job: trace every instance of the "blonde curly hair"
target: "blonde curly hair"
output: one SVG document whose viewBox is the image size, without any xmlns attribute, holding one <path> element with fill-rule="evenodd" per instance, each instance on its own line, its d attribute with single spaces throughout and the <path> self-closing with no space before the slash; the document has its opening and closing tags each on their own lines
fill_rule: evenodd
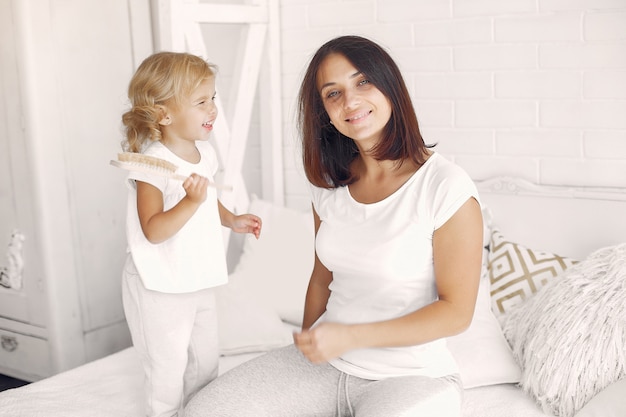
<svg viewBox="0 0 626 417">
<path fill-rule="evenodd" d="M 205 80 L 214 77 L 217 70 L 216 66 L 195 55 L 180 52 L 159 52 L 148 57 L 141 63 L 130 82 L 128 92 L 131 108 L 121 116 L 125 131 L 125 139 L 122 143 L 123 151 L 140 153 L 148 142 L 161 140 L 161 131 L 159 121 L 164 117 L 163 110 L 163 105 L 178 106 L 182 99 L 189 95 Z"/>
</svg>

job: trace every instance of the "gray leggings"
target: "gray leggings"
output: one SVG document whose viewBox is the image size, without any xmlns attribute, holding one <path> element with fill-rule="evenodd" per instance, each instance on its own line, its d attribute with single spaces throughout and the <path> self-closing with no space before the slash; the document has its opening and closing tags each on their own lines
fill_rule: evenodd
<svg viewBox="0 0 626 417">
<path fill-rule="evenodd" d="M 461 385 L 458 375 L 439 378 L 416 376 L 399 377 L 382 380 L 367 380 L 345 374 L 328 364 L 318 365 L 311 364 L 294 346 L 290 345 L 249 361 L 229 371 L 202 389 L 189 403 L 185 409 L 185 417 L 350 417 L 459 417 L 461 405 Z"/>
</svg>

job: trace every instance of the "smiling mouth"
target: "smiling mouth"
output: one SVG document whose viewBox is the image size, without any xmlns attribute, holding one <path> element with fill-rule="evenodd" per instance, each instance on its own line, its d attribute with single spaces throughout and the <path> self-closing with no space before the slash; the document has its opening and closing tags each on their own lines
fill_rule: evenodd
<svg viewBox="0 0 626 417">
<path fill-rule="evenodd" d="M 359 114 L 347 119 L 345 119 L 345 121 L 350 122 L 359 120 L 363 118 L 364 118 L 370 114 L 371 114 L 372 111 L 371 110 Z"/>
<path fill-rule="evenodd" d="M 208 128 L 212 128 L 213 124 L 212 122 L 206 122 L 202 124 L 203 127 Z"/>
</svg>

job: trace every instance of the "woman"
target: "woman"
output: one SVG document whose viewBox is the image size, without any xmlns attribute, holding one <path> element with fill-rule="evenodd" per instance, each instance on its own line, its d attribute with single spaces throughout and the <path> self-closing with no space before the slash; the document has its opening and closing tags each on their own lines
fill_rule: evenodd
<svg viewBox="0 0 626 417">
<path fill-rule="evenodd" d="M 476 188 L 465 172 L 425 146 L 406 87 L 396 64 L 380 46 L 362 37 L 346 36 L 327 41 L 313 56 L 301 86 L 299 102 L 304 168 L 311 185 L 316 235 L 316 256 L 306 298 L 302 331 L 294 335 L 294 344 L 242 365 L 207 386 L 190 402 L 186 416 L 448 416 L 460 416 L 461 386 L 455 361 L 446 347 L 445 338 L 463 331 L 471 323 L 481 267 L 482 221 Z"/>
</svg>

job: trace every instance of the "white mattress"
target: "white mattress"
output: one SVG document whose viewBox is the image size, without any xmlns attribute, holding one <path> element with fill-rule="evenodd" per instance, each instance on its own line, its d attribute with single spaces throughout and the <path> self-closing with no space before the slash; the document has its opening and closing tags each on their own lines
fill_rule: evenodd
<svg viewBox="0 0 626 417">
<path fill-rule="evenodd" d="M 0 393 L 0 417 L 130 417 L 141 416 L 141 403 L 142 377 L 140 364 L 133 349 L 129 348 L 112 355 L 41 381 Z M 477 388 L 465 391 L 463 417 L 545 417 L 529 397 L 513 385 L 504 385 Z M 235 366 L 260 354 L 253 353 L 221 357 L 220 372 L 225 372 Z"/>
<path fill-rule="evenodd" d="M 465 390 L 462 417 L 547 417 L 530 397 L 519 388 L 513 384 L 501 384 L 491 386 L 481 387 Z"/>
</svg>

